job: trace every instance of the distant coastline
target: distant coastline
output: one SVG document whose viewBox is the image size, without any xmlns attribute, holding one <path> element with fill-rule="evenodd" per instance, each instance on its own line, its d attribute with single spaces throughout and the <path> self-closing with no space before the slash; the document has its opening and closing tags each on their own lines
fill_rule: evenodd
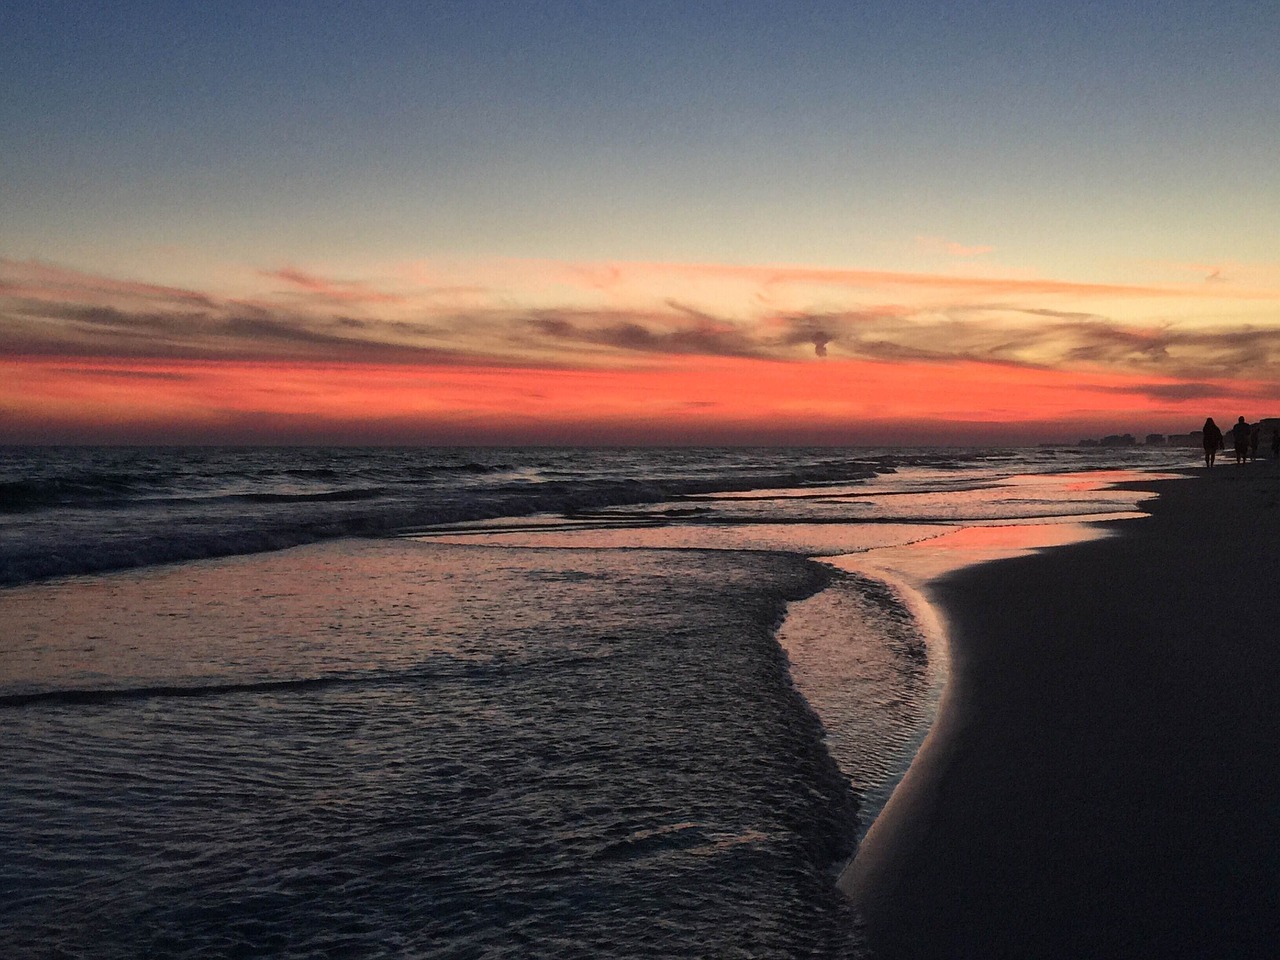
<svg viewBox="0 0 1280 960">
<path fill-rule="evenodd" d="M 1108 435 L 1100 438 L 1083 438 L 1076 444 L 1047 443 L 1040 445 L 1046 447 L 1122 447 L 1145 446 L 1198 448 L 1202 446 L 1203 430 L 1197 429 L 1184 434 L 1171 434 L 1149 433 L 1141 441 L 1133 434 L 1129 433 Z M 1259 427 L 1263 441 L 1258 448 L 1265 454 L 1270 451 L 1270 439 L 1272 431 L 1280 430 L 1280 417 L 1265 417 L 1253 422 L 1249 425 Z M 1229 426 L 1233 421 L 1223 417 L 1223 423 Z"/>
</svg>

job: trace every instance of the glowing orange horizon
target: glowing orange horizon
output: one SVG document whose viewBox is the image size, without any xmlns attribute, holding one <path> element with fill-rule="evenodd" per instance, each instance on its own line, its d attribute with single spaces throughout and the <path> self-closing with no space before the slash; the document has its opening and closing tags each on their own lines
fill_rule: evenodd
<svg viewBox="0 0 1280 960">
<path fill-rule="evenodd" d="M 677 442 L 720 437 L 731 441 L 795 442 L 923 442 L 931 436 L 942 443 L 978 434 L 1026 436 L 1031 428 L 1057 430 L 1043 439 L 1063 439 L 1080 426 L 1113 423 L 1116 429 L 1188 431 L 1224 404 L 1243 402 L 1226 389 L 1221 397 L 1169 401 L 1148 396 L 1151 380 L 1111 374 L 1084 375 L 971 362 L 947 364 L 832 359 L 802 363 L 732 358 L 665 358 L 662 365 L 601 370 L 457 366 L 426 367 L 305 362 L 78 359 L 38 356 L 0 359 L 0 405 L 5 411 L 7 442 L 90 437 L 195 439 L 321 440 L 327 433 L 348 442 L 473 442 L 555 439 L 559 442 Z"/>
</svg>

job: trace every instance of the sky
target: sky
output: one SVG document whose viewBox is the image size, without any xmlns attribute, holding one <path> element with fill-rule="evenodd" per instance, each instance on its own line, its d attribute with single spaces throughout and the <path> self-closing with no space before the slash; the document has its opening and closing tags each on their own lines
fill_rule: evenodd
<svg viewBox="0 0 1280 960">
<path fill-rule="evenodd" d="M 1064 442 L 1116 432 L 1187 433 L 1205 420 L 1280 416 L 1280 4 L 1261 2 L 753 2 L 335 2 L 99 3 L 11 0 L 0 6 L 0 443 L 935 444 Z"/>
</svg>

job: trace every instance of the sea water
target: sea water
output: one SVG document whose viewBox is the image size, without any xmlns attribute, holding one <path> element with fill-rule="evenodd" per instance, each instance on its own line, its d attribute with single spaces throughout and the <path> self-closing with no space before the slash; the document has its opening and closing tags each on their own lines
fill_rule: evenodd
<svg viewBox="0 0 1280 960">
<path fill-rule="evenodd" d="M 1132 495 L 1053 483 L 1063 473 L 1120 464 L 1149 468 L 1181 462 L 1174 451 L 325 450 L 11 449 L 0 453 L 0 708 L 6 738 L 0 793 L 0 953 L 7 957 L 266 956 L 859 956 L 858 925 L 832 882 L 927 727 L 944 667 L 906 599 L 890 584 L 822 562 L 1006 518 L 1102 516 L 1133 509 Z"/>
</svg>

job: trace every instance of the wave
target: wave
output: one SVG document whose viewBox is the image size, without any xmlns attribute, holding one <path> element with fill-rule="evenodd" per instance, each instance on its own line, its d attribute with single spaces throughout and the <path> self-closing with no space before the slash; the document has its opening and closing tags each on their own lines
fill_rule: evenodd
<svg viewBox="0 0 1280 960">
<path fill-rule="evenodd" d="M 117 515 L 114 525 L 101 531 L 96 541 L 83 538 L 83 530 L 50 525 L 25 540 L 15 537 L 0 545 L 0 587 L 56 577 L 93 574 L 159 564 L 263 552 L 344 537 L 390 535 L 442 524 L 554 513 L 571 516 L 602 508 L 669 502 L 696 495 L 836 482 L 855 483 L 874 477 L 877 471 L 861 468 L 797 470 L 745 477 L 724 475 L 656 480 L 638 478 L 503 482 L 479 489 L 462 486 L 417 489 L 411 485 L 300 493 L 262 491 L 198 500 L 188 497 L 137 505 L 140 512 L 130 516 Z"/>
<path fill-rule="evenodd" d="M 57 509 L 108 509 L 150 502 L 231 499 L 263 503 L 376 499 L 398 485 L 405 485 L 426 479 L 459 476 L 483 477 L 518 472 L 517 465 L 505 462 L 486 464 L 469 461 L 455 464 L 420 465 L 405 469 L 360 471 L 381 482 L 375 485 L 351 487 L 360 478 L 334 467 L 252 468 L 195 474 L 173 471 L 108 472 L 98 473 L 75 472 L 0 481 L 0 514 L 18 514 Z M 315 491 L 280 492 L 271 488 L 282 484 L 315 485 Z M 247 492 L 235 492 L 237 487 L 264 487 Z"/>
<path fill-rule="evenodd" d="M 329 491 L 314 493 L 252 493 L 231 495 L 225 499 L 244 501 L 254 503 L 299 503 L 352 502 L 376 499 L 387 494 L 387 487 L 370 487 Z"/>
<path fill-rule="evenodd" d="M 328 688 L 369 686 L 392 687 L 438 682 L 455 682 L 467 680 L 486 682 L 500 676 L 546 674 L 561 675 L 566 671 L 591 666 L 599 660 L 595 655 L 549 655 L 533 663 L 434 656 L 409 668 L 371 669 L 309 677 L 238 679 L 199 678 L 187 683 L 160 683 L 131 686 L 77 687 L 0 692 L 0 709 L 46 705 L 85 706 L 165 698 L 203 698 L 248 693 L 303 692 Z M 815 566 L 814 577 L 820 579 L 827 574 L 823 568 Z"/>
<path fill-rule="evenodd" d="M 104 505 L 124 503 L 138 496 L 140 492 L 157 488 L 155 481 L 147 476 L 111 473 L 107 474 L 79 474 L 32 479 L 0 481 L 0 513 L 18 513 L 60 506 Z"/>
<path fill-rule="evenodd" d="M 74 688 L 7 694 L 0 694 L 0 708 L 9 708 L 48 704 L 80 706 L 158 698 L 186 697 L 190 698 L 242 693 L 256 693 L 300 689 L 313 689 L 370 682 L 370 677 L 323 677 L 314 678 L 217 683 L 198 685 L 164 685 L 124 688 Z"/>
</svg>

